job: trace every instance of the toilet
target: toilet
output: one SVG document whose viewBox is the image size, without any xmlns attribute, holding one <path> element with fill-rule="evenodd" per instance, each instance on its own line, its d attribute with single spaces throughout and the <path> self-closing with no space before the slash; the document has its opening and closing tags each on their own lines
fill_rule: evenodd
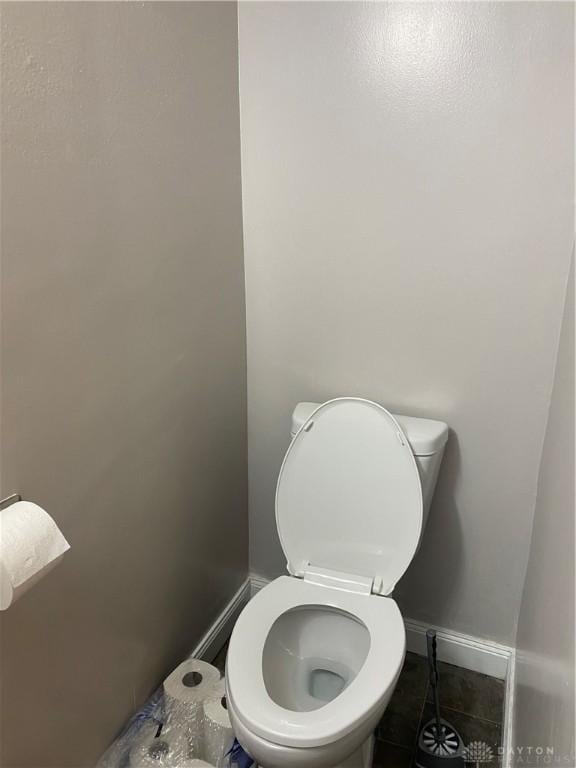
<svg viewBox="0 0 576 768">
<path fill-rule="evenodd" d="M 259 592 L 242 611 L 230 639 L 226 670 L 227 706 L 236 738 L 261 768 L 369 768 L 372 762 L 373 732 L 392 695 L 404 661 L 406 642 L 402 615 L 391 593 L 408 567 L 419 545 L 449 430 L 443 422 L 393 415 L 376 403 L 358 398 L 338 398 L 322 404 L 300 402 L 293 413 L 293 437 L 280 470 L 276 493 L 276 521 L 289 575 L 277 578 Z"/>
</svg>

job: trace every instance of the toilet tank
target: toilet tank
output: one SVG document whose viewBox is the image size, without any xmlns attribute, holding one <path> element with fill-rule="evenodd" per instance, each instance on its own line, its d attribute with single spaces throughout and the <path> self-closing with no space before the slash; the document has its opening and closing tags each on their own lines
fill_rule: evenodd
<svg viewBox="0 0 576 768">
<path fill-rule="evenodd" d="M 448 427 L 444 422 L 428 419 L 392 414 L 401 427 L 407 438 L 414 454 L 421 481 L 423 498 L 423 527 L 425 527 L 448 435 Z M 292 439 L 320 404 L 315 402 L 301 402 L 296 405 L 292 415 L 291 432 Z"/>
</svg>

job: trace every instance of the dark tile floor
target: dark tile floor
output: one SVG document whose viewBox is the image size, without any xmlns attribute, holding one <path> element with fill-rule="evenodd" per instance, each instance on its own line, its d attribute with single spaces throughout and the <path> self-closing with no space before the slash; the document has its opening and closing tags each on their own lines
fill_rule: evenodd
<svg viewBox="0 0 576 768">
<path fill-rule="evenodd" d="M 495 768 L 498 764 L 498 749 L 502 743 L 502 730 L 504 699 L 504 681 L 448 664 L 439 661 L 439 685 L 442 716 L 458 730 L 465 746 L 476 741 L 483 742 L 491 748 L 495 760 L 483 763 L 484 768 Z M 413 762 L 417 737 L 422 725 L 434 717 L 431 692 L 428 682 L 427 662 L 426 658 L 407 652 L 405 663 L 396 689 L 376 732 L 376 745 L 373 766 L 377 768 L 409 768 Z"/>
<path fill-rule="evenodd" d="M 475 742 L 485 742 L 491 749 L 495 759 L 491 762 L 482 762 L 483 768 L 498 768 L 498 748 L 502 743 L 502 729 L 504 702 L 504 681 L 444 663 L 439 661 L 441 715 L 458 730 L 465 745 Z M 403 669 L 393 696 L 376 731 L 376 741 L 373 768 L 412 768 L 417 738 L 421 725 L 433 718 L 432 698 L 428 682 L 427 662 L 425 658 L 412 653 L 407 653 Z M 227 649 L 226 643 L 213 662 L 223 674 Z"/>
</svg>

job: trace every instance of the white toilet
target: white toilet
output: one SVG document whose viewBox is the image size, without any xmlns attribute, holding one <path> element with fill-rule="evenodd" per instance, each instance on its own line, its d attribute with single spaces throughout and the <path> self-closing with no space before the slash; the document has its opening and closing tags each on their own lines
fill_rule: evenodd
<svg viewBox="0 0 576 768">
<path fill-rule="evenodd" d="M 443 422 L 392 415 L 378 404 L 358 398 L 339 398 L 323 404 L 299 403 L 293 414 L 294 436 L 281 467 L 276 492 L 276 521 L 290 576 L 279 577 L 259 592 L 240 614 L 230 641 L 226 667 L 228 708 L 234 730 L 241 745 L 264 768 L 369 768 L 372 760 L 373 731 L 389 702 L 406 655 L 403 618 L 391 594 L 417 551 L 449 431 Z"/>
</svg>

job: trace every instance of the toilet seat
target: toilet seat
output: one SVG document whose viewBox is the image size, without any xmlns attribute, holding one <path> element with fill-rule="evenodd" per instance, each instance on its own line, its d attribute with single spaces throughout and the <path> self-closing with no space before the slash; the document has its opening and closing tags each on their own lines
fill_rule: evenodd
<svg viewBox="0 0 576 768">
<path fill-rule="evenodd" d="M 383 407 L 366 399 L 346 397 L 332 400 L 320 405 L 302 426 L 288 448 L 279 475 L 276 493 L 276 520 L 280 541 L 287 560 L 289 574 L 305 578 L 310 567 L 329 576 L 334 573 L 367 580 L 369 591 L 383 595 L 390 595 L 412 560 L 419 542 L 423 523 L 423 497 L 418 468 L 408 441 L 396 419 Z"/>
<path fill-rule="evenodd" d="M 402 617 L 394 600 L 367 594 L 352 593 L 290 577 L 280 577 L 266 587 L 248 603 L 237 622 L 231 638 L 226 668 L 228 703 L 246 728 L 266 740 L 279 745 L 305 748 L 330 744 L 351 732 L 377 708 L 397 680 L 405 655 L 405 632 Z M 363 664 L 348 686 L 333 700 L 311 711 L 294 711 L 278 705 L 270 696 L 264 679 L 263 658 L 265 644 L 276 620 L 291 610 L 307 606 L 339 610 L 364 625 L 368 632 L 370 645 Z"/>
</svg>

